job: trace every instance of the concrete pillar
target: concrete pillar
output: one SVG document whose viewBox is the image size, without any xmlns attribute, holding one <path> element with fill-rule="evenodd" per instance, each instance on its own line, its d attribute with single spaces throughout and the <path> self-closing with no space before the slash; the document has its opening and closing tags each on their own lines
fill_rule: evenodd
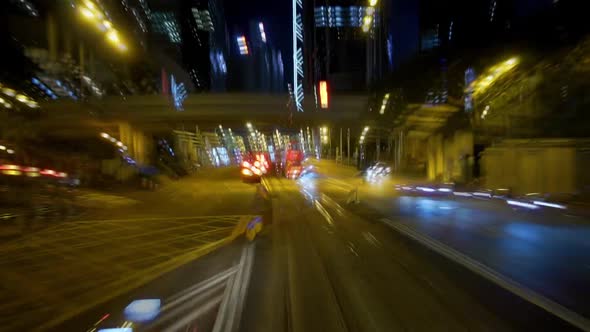
<svg viewBox="0 0 590 332">
<path fill-rule="evenodd" d="M 429 180 L 442 180 L 445 171 L 444 162 L 444 151 L 443 146 L 444 142 L 442 137 L 440 134 L 429 137 L 427 143 L 427 175 Z"/>
<path fill-rule="evenodd" d="M 138 129 L 133 127 L 128 122 L 121 122 L 119 125 L 119 131 L 120 139 L 128 148 L 128 154 L 140 165 L 150 164 L 152 161 L 154 146 L 153 140 L 150 136 Z"/>
</svg>

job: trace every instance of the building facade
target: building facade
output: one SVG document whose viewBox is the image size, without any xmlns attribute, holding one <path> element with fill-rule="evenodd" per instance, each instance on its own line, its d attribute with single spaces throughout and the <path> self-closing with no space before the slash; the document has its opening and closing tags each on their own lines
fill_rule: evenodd
<svg viewBox="0 0 590 332">
<path fill-rule="evenodd" d="M 230 75 L 230 86 L 231 90 L 238 91 L 264 93 L 281 93 L 287 91 L 287 87 L 284 72 L 283 56 L 281 51 L 275 47 L 271 39 L 272 31 L 267 31 L 264 22 L 260 21 L 250 21 L 248 25 L 248 33 L 236 33 L 231 50 L 231 59 L 229 67 Z"/>
</svg>

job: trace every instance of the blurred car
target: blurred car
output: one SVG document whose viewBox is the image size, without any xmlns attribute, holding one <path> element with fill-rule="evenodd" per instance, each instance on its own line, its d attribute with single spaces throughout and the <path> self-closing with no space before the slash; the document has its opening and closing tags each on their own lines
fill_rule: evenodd
<svg viewBox="0 0 590 332">
<path fill-rule="evenodd" d="M 270 168 L 270 164 L 265 154 L 260 153 L 255 155 L 248 160 L 244 160 L 241 164 L 240 171 L 241 177 L 244 182 L 260 182 L 262 175 L 266 174 Z"/>
<path fill-rule="evenodd" d="M 297 179 L 302 175 L 304 170 L 302 165 L 298 162 L 295 162 L 288 165 L 286 173 L 286 177 L 289 179 Z"/>
<path fill-rule="evenodd" d="M 364 177 L 365 181 L 370 182 L 376 182 L 380 181 L 386 177 L 391 173 L 391 168 L 386 164 L 382 162 L 377 162 L 375 165 L 371 166 L 365 171 L 365 175 Z"/>
</svg>

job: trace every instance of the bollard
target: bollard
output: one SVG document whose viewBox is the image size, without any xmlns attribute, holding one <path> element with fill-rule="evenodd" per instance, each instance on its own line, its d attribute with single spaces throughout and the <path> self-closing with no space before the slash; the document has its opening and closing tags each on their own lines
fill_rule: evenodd
<svg viewBox="0 0 590 332">
<path fill-rule="evenodd" d="M 261 231 L 263 226 L 261 217 L 256 217 L 247 224 L 246 232 L 246 236 L 249 241 L 253 241 L 258 233 Z"/>
</svg>

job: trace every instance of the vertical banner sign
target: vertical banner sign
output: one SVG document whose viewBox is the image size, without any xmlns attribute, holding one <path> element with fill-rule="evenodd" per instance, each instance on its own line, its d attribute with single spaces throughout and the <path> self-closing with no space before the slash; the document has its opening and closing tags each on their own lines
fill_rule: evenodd
<svg viewBox="0 0 590 332">
<path fill-rule="evenodd" d="M 302 20 L 303 4 L 302 0 L 292 0 L 293 47 L 293 87 L 297 112 L 303 112 L 303 98 L 304 100 L 303 81 L 304 76 L 303 67 L 303 24 Z"/>
</svg>

